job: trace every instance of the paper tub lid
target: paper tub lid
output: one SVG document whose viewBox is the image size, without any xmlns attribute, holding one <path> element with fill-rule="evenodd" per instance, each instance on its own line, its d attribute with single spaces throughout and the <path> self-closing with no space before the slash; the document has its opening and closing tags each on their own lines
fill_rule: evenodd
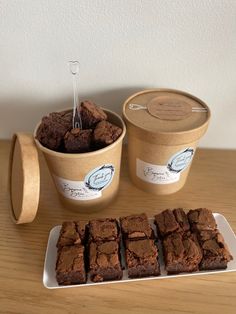
<svg viewBox="0 0 236 314">
<path fill-rule="evenodd" d="M 32 134 L 22 133 L 13 134 L 10 158 L 9 169 L 9 186 L 11 202 L 11 214 L 13 221 L 17 224 L 28 223 L 33 221 L 36 215 L 39 203 L 40 187 L 40 174 L 38 154 Z"/>
</svg>

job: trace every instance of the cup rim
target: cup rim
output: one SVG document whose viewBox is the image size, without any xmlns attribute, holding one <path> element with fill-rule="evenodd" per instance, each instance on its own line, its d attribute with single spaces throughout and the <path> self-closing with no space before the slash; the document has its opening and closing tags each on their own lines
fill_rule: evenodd
<svg viewBox="0 0 236 314">
<path fill-rule="evenodd" d="M 121 142 L 122 142 L 124 137 L 126 133 L 126 126 L 122 118 L 116 113 L 115 112 L 105 108 L 101 107 L 105 112 L 110 114 L 114 116 L 120 120 L 122 127 L 122 133 L 116 141 L 109 145 L 105 147 L 91 152 L 83 153 L 68 153 L 58 152 L 50 149 L 42 145 L 36 137 L 36 133 L 38 128 L 41 123 L 41 120 L 37 123 L 33 133 L 34 139 L 35 142 L 38 148 L 45 153 L 56 156 L 60 157 L 75 158 L 82 158 L 94 156 L 105 152 L 108 151 L 114 147 Z M 67 109 L 62 109 L 54 112 L 72 111 L 71 110 L 73 109 L 69 108 L 65 108 Z"/>
</svg>

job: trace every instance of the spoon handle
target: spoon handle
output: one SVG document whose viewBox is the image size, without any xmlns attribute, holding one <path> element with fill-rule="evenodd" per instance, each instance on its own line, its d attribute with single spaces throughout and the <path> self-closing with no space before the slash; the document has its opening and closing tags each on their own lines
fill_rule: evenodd
<svg viewBox="0 0 236 314">
<path fill-rule="evenodd" d="M 82 122 L 80 114 L 80 110 L 79 93 L 79 89 L 78 85 L 79 79 L 78 81 L 79 75 L 79 62 L 77 61 L 70 61 L 69 63 L 70 71 L 72 75 L 73 87 L 73 94 L 74 98 L 73 107 L 73 112 L 72 127 L 74 128 L 78 128 L 82 129 Z"/>
</svg>

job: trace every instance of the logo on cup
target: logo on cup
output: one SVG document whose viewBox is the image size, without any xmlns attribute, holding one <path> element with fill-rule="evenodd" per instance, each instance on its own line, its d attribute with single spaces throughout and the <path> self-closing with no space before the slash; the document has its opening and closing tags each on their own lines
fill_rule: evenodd
<svg viewBox="0 0 236 314">
<path fill-rule="evenodd" d="M 177 153 L 173 156 L 171 158 L 168 163 L 167 168 L 172 172 L 178 173 L 182 171 L 187 168 L 191 161 L 194 154 L 194 149 L 190 148 L 188 148 L 184 150 Z"/>
<path fill-rule="evenodd" d="M 99 191 L 107 187 L 112 181 L 114 174 L 115 170 L 113 165 L 111 164 L 106 164 L 92 170 L 92 171 L 87 174 L 84 181 L 86 186 L 87 187 L 92 190 L 96 190 Z"/>
</svg>

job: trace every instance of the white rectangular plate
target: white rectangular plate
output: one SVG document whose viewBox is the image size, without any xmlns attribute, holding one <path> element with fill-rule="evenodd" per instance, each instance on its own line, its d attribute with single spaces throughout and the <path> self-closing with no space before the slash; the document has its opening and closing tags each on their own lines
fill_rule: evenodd
<svg viewBox="0 0 236 314">
<path fill-rule="evenodd" d="M 61 226 L 56 226 L 51 229 L 49 236 L 45 259 L 43 277 L 43 283 L 46 288 L 51 289 L 65 288 L 80 287 L 94 285 L 108 284 L 113 283 L 119 283 L 139 281 L 148 280 L 154 280 L 177 277 L 190 276 L 194 276 L 204 274 L 209 274 L 229 272 L 236 271 L 236 237 L 234 233 L 229 224 L 223 215 L 214 212 L 214 216 L 219 230 L 222 234 L 233 258 L 233 260 L 228 263 L 227 269 L 223 270 L 201 271 L 190 273 L 183 273 L 176 275 L 167 275 L 166 271 L 165 271 L 161 247 L 158 242 L 159 252 L 159 260 L 161 272 L 161 275 L 156 277 L 149 277 L 133 279 L 128 279 L 128 273 L 126 267 L 123 271 L 123 279 L 116 281 L 108 281 L 99 283 L 95 283 L 91 282 L 89 277 L 86 284 L 59 286 L 56 280 L 55 268 L 57 256 L 57 249 L 56 245 L 60 232 Z M 124 250 L 125 249 L 121 248 L 121 263 L 125 268 L 124 254 Z M 155 231 L 154 223 L 154 219 L 150 218 L 149 221 Z"/>
</svg>

